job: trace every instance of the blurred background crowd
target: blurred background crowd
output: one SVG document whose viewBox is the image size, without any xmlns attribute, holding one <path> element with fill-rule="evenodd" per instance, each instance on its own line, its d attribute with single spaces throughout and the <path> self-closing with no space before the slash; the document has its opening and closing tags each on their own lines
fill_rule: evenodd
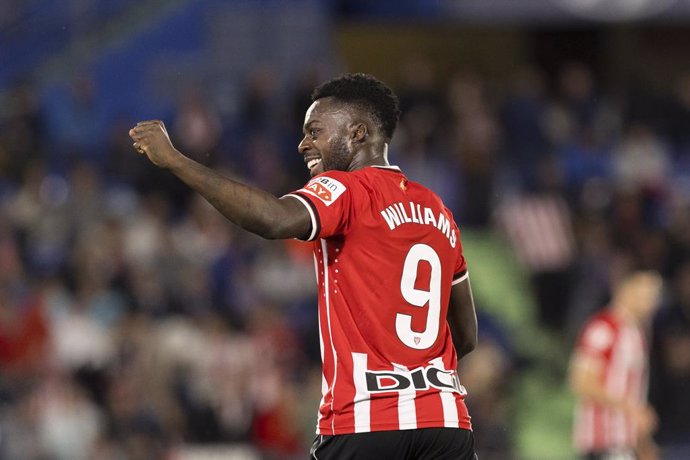
<svg viewBox="0 0 690 460">
<path fill-rule="evenodd" d="M 166 1 L 33 0 L 4 2 L 0 10 L 0 423 L 0 459 L 102 459 L 201 458 L 222 451 L 230 458 L 303 459 L 313 436 L 321 380 L 312 257 L 308 245 L 292 241 L 267 242 L 237 229 L 170 175 L 151 166 L 132 149 L 127 129 L 143 118 L 163 118 L 177 147 L 198 161 L 281 196 L 303 185 L 309 174 L 296 148 L 312 87 L 343 71 L 370 71 L 391 84 L 401 99 L 403 114 L 389 157 L 409 176 L 440 193 L 460 225 L 476 296 L 480 328 L 480 346 L 459 365 L 482 459 L 570 459 L 571 398 L 564 382 L 569 352 L 583 320 L 606 304 L 615 275 L 628 268 L 658 269 L 666 283 L 663 304 L 649 330 L 652 358 L 650 397 L 660 422 L 656 438 L 667 455 L 690 456 L 690 61 L 680 43 L 690 43 L 690 28 L 678 17 L 616 24 L 572 17 L 565 10 L 548 17 L 529 17 L 519 8 L 495 24 L 480 7 L 472 15 L 458 2 L 265 1 Z"/>
</svg>

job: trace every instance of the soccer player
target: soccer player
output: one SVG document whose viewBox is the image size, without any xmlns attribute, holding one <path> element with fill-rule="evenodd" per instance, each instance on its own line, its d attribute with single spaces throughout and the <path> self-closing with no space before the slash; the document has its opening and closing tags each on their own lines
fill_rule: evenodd
<svg viewBox="0 0 690 460">
<path fill-rule="evenodd" d="M 318 413 L 317 436 L 310 454 L 313 459 L 474 459 L 475 455 L 470 419 L 464 400 L 466 392 L 457 379 L 457 359 L 474 349 L 476 341 L 476 316 L 458 227 L 437 194 L 407 178 L 398 167 L 389 165 L 386 152 L 399 118 L 398 100 L 389 87 L 368 74 L 347 74 L 316 87 L 303 125 L 304 137 L 297 147 L 312 177 L 304 187 L 280 198 L 224 177 L 183 155 L 173 147 L 162 121 L 144 121 L 129 130 L 136 149 L 159 167 L 167 169 L 198 192 L 232 222 L 267 239 L 294 238 L 312 242 L 319 290 L 318 306 L 322 363 L 322 398 Z"/>
<path fill-rule="evenodd" d="M 643 327 L 658 307 L 662 284 L 660 276 L 653 272 L 639 271 L 627 275 L 616 285 L 610 306 L 594 316 L 585 324 L 577 343 L 570 369 L 570 382 L 577 399 L 574 433 L 574 445 L 584 458 L 594 460 L 625 460 L 657 458 L 654 444 L 651 437 L 656 424 L 656 416 L 647 402 L 648 347 L 645 340 Z"/>
</svg>

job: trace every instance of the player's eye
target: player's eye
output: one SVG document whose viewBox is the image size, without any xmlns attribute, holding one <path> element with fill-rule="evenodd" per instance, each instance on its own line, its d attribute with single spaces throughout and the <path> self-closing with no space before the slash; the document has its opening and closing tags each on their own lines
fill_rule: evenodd
<svg viewBox="0 0 690 460">
<path fill-rule="evenodd" d="M 309 135 L 313 141 L 317 136 L 320 130 L 315 128 L 313 128 L 309 130 Z"/>
</svg>

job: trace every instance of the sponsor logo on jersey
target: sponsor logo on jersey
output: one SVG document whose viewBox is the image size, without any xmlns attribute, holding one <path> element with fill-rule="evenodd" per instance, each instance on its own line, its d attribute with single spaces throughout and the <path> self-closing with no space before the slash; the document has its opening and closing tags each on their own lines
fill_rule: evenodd
<svg viewBox="0 0 690 460">
<path fill-rule="evenodd" d="M 302 191 L 311 195 L 321 200 L 326 206 L 330 206 L 334 202 L 345 192 L 346 188 L 342 183 L 335 179 L 330 177 L 323 176 L 312 179 L 302 190 Z"/>
<path fill-rule="evenodd" d="M 465 395 L 467 390 L 459 383 L 456 372 L 443 369 L 433 366 L 429 366 L 409 371 L 394 370 L 388 371 L 374 371 L 368 370 L 364 373 L 368 392 L 373 393 L 400 391 L 412 387 L 416 390 L 426 390 L 430 388 L 435 388 L 444 391 L 456 392 Z"/>
</svg>

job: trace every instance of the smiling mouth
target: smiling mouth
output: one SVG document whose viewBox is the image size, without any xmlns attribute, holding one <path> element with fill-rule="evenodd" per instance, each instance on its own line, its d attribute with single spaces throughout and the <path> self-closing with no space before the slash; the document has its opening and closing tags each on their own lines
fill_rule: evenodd
<svg viewBox="0 0 690 460">
<path fill-rule="evenodd" d="M 314 169 L 316 166 L 322 162 L 322 159 L 320 158 L 314 158 L 316 159 L 309 160 L 307 163 L 307 167 L 310 171 Z"/>
</svg>

